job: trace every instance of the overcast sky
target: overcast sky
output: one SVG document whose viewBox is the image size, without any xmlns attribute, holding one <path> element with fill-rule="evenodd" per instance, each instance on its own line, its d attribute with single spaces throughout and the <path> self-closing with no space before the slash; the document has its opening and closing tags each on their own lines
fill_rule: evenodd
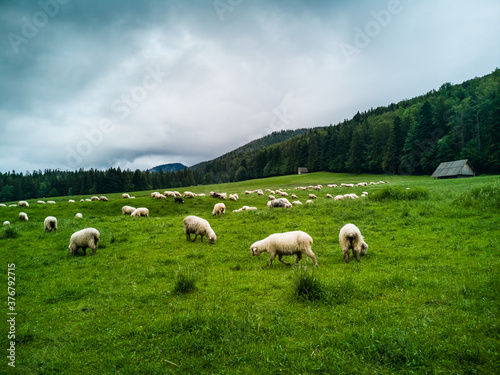
<svg viewBox="0 0 500 375">
<path fill-rule="evenodd" d="M 0 1 L 0 172 L 53 169 L 67 170 L 116 167 L 145 169 L 164 163 L 180 162 L 189 166 L 224 154 L 252 140 L 278 130 L 336 124 L 360 111 L 423 94 L 446 82 L 457 83 L 488 74 L 500 66 L 500 0 L 455 1 L 417 0 L 351 1 L 254 1 L 249 0 L 165 1 L 42 0 L 38 1 Z"/>
</svg>

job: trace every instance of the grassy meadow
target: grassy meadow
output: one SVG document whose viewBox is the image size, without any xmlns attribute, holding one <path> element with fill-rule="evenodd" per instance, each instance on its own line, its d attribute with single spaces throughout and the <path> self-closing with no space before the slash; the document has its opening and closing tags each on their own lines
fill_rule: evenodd
<svg viewBox="0 0 500 375">
<path fill-rule="evenodd" d="M 30 207 L 0 207 L 0 221 L 10 220 L 11 226 L 0 228 L 1 281 L 3 286 L 2 346 L 4 352 L 0 373 L 33 374 L 500 374 L 500 230 L 500 177 L 483 175 L 472 179 L 434 180 L 427 176 L 385 176 L 312 173 L 217 185 L 182 188 L 208 196 L 186 199 L 184 205 L 174 204 L 173 199 L 157 200 L 150 198 L 151 191 L 131 192 L 135 200 L 121 199 L 121 194 L 108 194 L 109 201 L 79 202 L 81 196 L 55 198 L 56 205 L 40 205 L 30 199 Z M 276 259 L 268 270 L 269 255 L 250 256 L 250 244 L 273 233 L 300 229 L 311 235 L 319 267 L 314 269 L 311 259 L 304 257 L 298 266 L 287 267 Z M 360 262 L 345 263 L 338 239 L 339 229 L 348 222 L 358 225 L 370 248 Z M 289 190 L 305 204 L 287 209 L 266 207 L 267 197 L 243 194 L 245 190 L 286 188 L 322 184 L 322 191 Z M 101 237 L 96 256 L 71 256 L 67 249 L 72 232 L 91 226 L 99 230 Z M 182 221 L 187 214 L 207 218 L 217 235 L 216 244 L 186 241 Z M 15 368 L 9 367 L 5 353 L 8 348 L 8 263 L 15 263 Z M 212 191 L 240 194 L 237 202 L 226 200 L 226 216 L 212 217 L 211 212 L 216 200 L 207 195 Z M 121 215 L 121 206 L 149 207 L 150 218 L 135 218 Z M 389 184 L 349 188 L 327 188 L 327 184 L 351 183 L 389 180 Z M 325 196 L 366 191 L 370 196 L 354 200 L 333 201 Z M 43 233 L 43 219 L 50 214 L 58 218 L 58 233 Z M 245 205 L 258 207 L 257 211 L 230 212 Z M 309 192 L 318 196 L 313 205 L 305 205 Z M 18 222 L 19 211 L 28 213 L 29 222 Z M 83 219 L 73 218 L 77 212 L 83 213 Z"/>
</svg>

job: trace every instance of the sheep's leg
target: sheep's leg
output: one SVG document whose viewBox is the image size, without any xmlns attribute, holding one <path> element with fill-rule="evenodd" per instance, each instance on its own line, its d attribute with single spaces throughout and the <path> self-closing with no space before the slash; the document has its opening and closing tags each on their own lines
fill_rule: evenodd
<svg viewBox="0 0 500 375">
<path fill-rule="evenodd" d="M 354 248 L 353 246 L 353 255 L 357 261 L 360 261 L 360 251 L 359 246 L 355 246 Z"/>
<path fill-rule="evenodd" d="M 271 267 L 272 263 L 275 258 L 276 255 L 275 254 L 271 254 L 270 257 L 270 261 L 268 267 L 269 268 Z"/>
<path fill-rule="evenodd" d="M 195 234 L 195 236 L 193 240 L 191 241 L 194 242 L 195 242 L 197 237 L 198 237 L 198 234 Z"/>
<path fill-rule="evenodd" d="M 186 240 L 191 241 L 190 234 L 190 232 L 187 232 L 186 235 Z"/>
<path fill-rule="evenodd" d="M 348 263 L 349 263 L 349 261 L 350 249 L 343 249 L 344 257 L 345 262 Z"/>
<path fill-rule="evenodd" d="M 83 251 L 83 255 L 86 256 L 86 249 L 84 246 Z"/>
<path fill-rule="evenodd" d="M 297 265 L 302 258 L 302 254 L 300 251 L 298 254 L 297 252 L 296 262 L 295 260 L 295 265 Z"/>
<path fill-rule="evenodd" d="M 282 260 L 283 255 L 281 254 L 279 254 L 278 257 L 279 261 L 288 266 L 291 266 L 291 264 Z"/>
</svg>

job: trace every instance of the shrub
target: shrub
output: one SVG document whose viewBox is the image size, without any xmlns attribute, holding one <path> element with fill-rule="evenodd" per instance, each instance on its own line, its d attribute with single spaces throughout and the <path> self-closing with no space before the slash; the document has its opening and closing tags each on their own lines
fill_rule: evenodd
<svg viewBox="0 0 500 375">
<path fill-rule="evenodd" d="M 306 301 L 311 301 L 323 299 L 325 295 L 324 287 L 320 281 L 314 277 L 314 270 L 309 273 L 306 269 L 306 267 L 300 267 L 297 275 L 294 281 L 295 291 L 295 295 L 299 300 Z"/>
<path fill-rule="evenodd" d="M 455 203 L 465 206 L 477 206 L 485 208 L 492 208 L 497 210 L 500 209 L 500 180 L 495 181 L 495 182 L 478 186 L 472 189 L 461 194 L 456 198 Z"/>
<path fill-rule="evenodd" d="M 408 200 L 427 199 L 430 195 L 428 190 L 423 188 L 418 187 L 409 189 L 407 189 L 397 186 L 391 186 L 389 187 L 385 187 L 380 190 L 375 192 L 369 196 L 371 200 L 380 201 L 389 201 Z"/>
</svg>

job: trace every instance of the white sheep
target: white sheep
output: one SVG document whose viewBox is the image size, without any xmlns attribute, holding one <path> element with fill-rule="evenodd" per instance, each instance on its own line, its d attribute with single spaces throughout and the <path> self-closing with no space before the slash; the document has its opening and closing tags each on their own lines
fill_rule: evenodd
<svg viewBox="0 0 500 375">
<path fill-rule="evenodd" d="M 314 201 L 312 200 L 308 200 L 307 199 L 306 204 L 314 204 Z"/>
<path fill-rule="evenodd" d="M 80 248 L 84 249 L 83 250 L 83 254 L 86 255 L 86 249 L 91 248 L 95 256 L 98 245 L 100 234 L 98 230 L 94 228 L 86 228 L 72 234 L 68 248 L 72 256 L 73 255 L 77 255 Z"/>
<path fill-rule="evenodd" d="M 309 194 L 308 197 L 311 199 L 317 199 L 317 196 L 313 194 Z"/>
<path fill-rule="evenodd" d="M 131 215 L 136 209 L 135 207 L 129 206 L 128 207 L 127 205 L 122 207 L 122 215 Z"/>
<path fill-rule="evenodd" d="M 233 194 L 230 194 L 229 197 L 230 200 L 236 201 L 240 198 L 239 197 L 237 193 Z"/>
<path fill-rule="evenodd" d="M 5 226 L 9 226 L 10 224 L 10 222 L 8 221 L 4 221 L 3 224 Z"/>
<path fill-rule="evenodd" d="M 183 197 L 186 198 L 186 197 L 189 198 L 194 198 L 196 196 L 193 192 L 187 191 L 186 190 L 183 194 Z"/>
<path fill-rule="evenodd" d="M 97 196 L 93 196 L 89 199 L 91 199 L 91 201 L 99 201 L 99 197 Z"/>
<path fill-rule="evenodd" d="M 326 198 L 331 199 L 333 199 L 333 196 L 330 194 L 326 194 Z"/>
<path fill-rule="evenodd" d="M 37 203 L 38 204 L 46 204 L 46 202 L 42 200 L 38 200 Z"/>
<path fill-rule="evenodd" d="M 283 207 L 288 208 L 292 207 L 292 205 L 288 200 L 287 198 L 279 198 L 268 202 L 267 205 L 267 207 Z"/>
<path fill-rule="evenodd" d="M 338 195 L 333 198 L 335 200 L 342 200 L 344 199 L 344 195 Z"/>
<path fill-rule="evenodd" d="M 298 200 L 296 200 L 291 203 L 297 205 L 302 205 L 302 202 Z"/>
<path fill-rule="evenodd" d="M 75 203 L 75 200 L 71 199 L 69 199 L 68 202 L 71 203 Z"/>
<path fill-rule="evenodd" d="M 53 229 L 55 233 L 56 231 L 57 233 L 57 219 L 53 216 L 49 216 L 45 218 L 44 223 L 44 231 L 47 232 L 51 232 Z"/>
<path fill-rule="evenodd" d="M 257 207 L 243 206 L 242 208 L 231 211 L 233 212 L 237 212 L 253 210 L 257 210 Z"/>
<path fill-rule="evenodd" d="M 293 199 L 298 199 L 298 196 L 294 194 L 292 194 L 291 197 Z"/>
<path fill-rule="evenodd" d="M 129 199 L 130 197 L 130 195 L 126 193 L 123 193 L 122 196 L 123 199 Z"/>
<path fill-rule="evenodd" d="M 26 201 L 19 201 L 18 204 L 19 207 L 29 207 L 29 203 Z"/>
<path fill-rule="evenodd" d="M 147 208 L 141 207 L 136 209 L 130 214 L 133 217 L 148 217 L 149 215 L 149 211 Z"/>
<path fill-rule="evenodd" d="M 19 220 L 22 221 L 26 221 L 26 223 L 29 219 L 28 220 L 28 215 L 26 213 L 22 212 L 20 212 L 19 215 Z"/>
<path fill-rule="evenodd" d="M 223 203 L 217 203 L 216 205 L 215 203 L 213 210 L 212 215 L 221 215 L 225 214 L 226 208 L 225 204 Z"/>
<path fill-rule="evenodd" d="M 356 186 L 363 187 L 361 186 L 365 186 L 369 185 L 365 182 L 360 182 L 359 184 L 358 182 Z"/>
<path fill-rule="evenodd" d="M 326 185 L 330 188 L 335 188 L 339 186 L 335 184 L 328 184 L 330 185 Z"/>
<path fill-rule="evenodd" d="M 0 204 L 0 207 L 7 207 L 6 204 Z"/>
<path fill-rule="evenodd" d="M 48 203 L 46 204 L 56 204 L 56 202 L 51 200 L 46 202 Z"/>
<path fill-rule="evenodd" d="M 174 198 L 175 197 L 175 193 L 172 191 L 165 191 L 164 194 L 166 197 L 170 197 Z"/>
<path fill-rule="evenodd" d="M 83 215 L 81 213 L 77 213 L 75 216 L 75 218 L 79 218 L 79 219 L 83 218 Z"/>
<path fill-rule="evenodd" d="M 104 196 L 100 196 L 99 199 L 101 201 L 108 201 L 108 198 Z"/>
<path fill-rule="evenodd" d="M 349 261 L 350 249 L 352 249 L 353 256 L 355 257 L 357 261 L 360 261 L 360 255 L 366 255 L 368 247 L 358 227 L 353 224 L 349 223 L 342 228 L 339 233 L 339 241 L 343 251 L 344 255 L 344 259 L 347 264 Z"/>
<path fill-rule="evenodd" d="M 283 256 L 288 255 L 297 255 L 295 265 L 301 260 L 303 253 L 313 260 L 315 266 L 318 266 L 316 257 L 311 248 L 313 241 L 312 237 L 303 231 L 291 231 L 293 232 L 277 233 L 273 234 L 262 240 L 253 243 L 250 248 L 251 250 L 252 256 L 258 256 L 264 252 L 268 253 L 270 257 L 268 268 L 272 266 L 272 262 L 278 255 L 278 260 L 286 265 L 290 265 L 290 264 L 282 260 Z"/>
<path fill-rule="evenodd" d="M 268 198 L 270 200 L 274 200 L 277 198 L 273 195 L 269 195 Z"/>
<path fill-rule="evenodd" d="M 194 242 L 198 236 L 201 236 L 201 242 L 203 242 L 203 237 L 205 236 L 210 244 L 215 243 L 216 239 L 216 234 L 210 226 L 208 221 L 199 217 L 192 215 L 186 217 L 183 221 L 185 234 L 187 240 L 191 240 L 190 235 L 191 233 L 195 234 L 195 238 L 191 241 Z"/>
</svg>

